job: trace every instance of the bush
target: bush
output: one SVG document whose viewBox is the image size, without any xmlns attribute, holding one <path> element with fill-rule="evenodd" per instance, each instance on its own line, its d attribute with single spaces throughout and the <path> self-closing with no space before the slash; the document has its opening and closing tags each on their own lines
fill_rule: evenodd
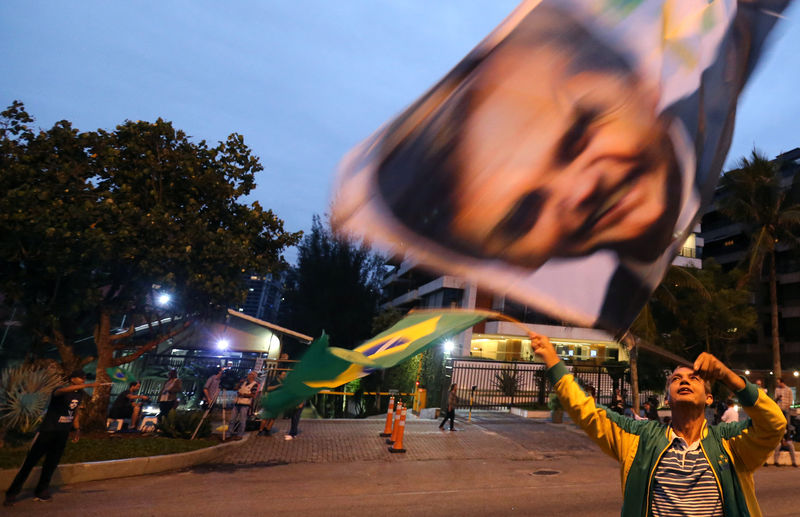
<svg viewBox="0 0 800 517">
<path fill-rule="evenodd" d="M 171 410 L 167 415 L 163 417 L 157 427 L 165 437 L 187 439 L 191 437 L 201 420 L 204 412 L 199 410 L 192 410 L 186 411 L 180 410 Z M 211 433 L 211 425 L 209 419 L 205 419 L 198 432 L 197 437 L 201 438 L 208 437 Z"/>
<path fill-rule="evenodd" d="M 56 367 L 44 368 L 29 365 L 22 365 L 5 369 L 0 376 L 0 427 L 12 446 L 19 443 L 23 443 L 31 439 L 42 420 L 43 415 L 53 391 L 63 383 L 63 378 Z"/>
<path fill-rule="evenodd" d="M 559 399 L 555 393 L 551 393 L 548 398 L 548 403 L 547 405 L 549 410 L 554 411 L 563 409 Z"/>
<path fill-rule="evenodd" d="M 516 370 L 511 370 L 506 368 L 495 374 L 494 385 L 504 395 L 513 397 L 518 390 L 519 379 Z"/>
</svg>

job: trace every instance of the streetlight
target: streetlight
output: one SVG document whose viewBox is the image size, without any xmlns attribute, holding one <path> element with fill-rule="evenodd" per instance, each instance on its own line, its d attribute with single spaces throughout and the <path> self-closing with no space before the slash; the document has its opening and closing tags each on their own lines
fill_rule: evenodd
<svg viewBox="0 0 800 517">
<path fill-rule="evenodd" d="M 166 306 L 171 300 L 171 295 L 167 293 L 160 293 L 157 297 L 156 301 L 159 306 Z"/>
<path fill-rule="evenodd" d="M 455 343 L 451 340 L 447 340 L 443 343 L 443 347 L 445 354 L 450 355 L 454 349 L 455 347 Z"/>
<path fill-rule="evenodd" d="M 746 375 L 750 375 L 751 371 L 750 373 L 750 370 L 745 370 L 744 373 Z"/>
<path fill-rule="evenodd" d="M 229 348 L 230 344 L 229 340 L 224 338 L 222 338 L 218 340 L 216 345 L 219 350 L 226 350 Z"/>
</svg>

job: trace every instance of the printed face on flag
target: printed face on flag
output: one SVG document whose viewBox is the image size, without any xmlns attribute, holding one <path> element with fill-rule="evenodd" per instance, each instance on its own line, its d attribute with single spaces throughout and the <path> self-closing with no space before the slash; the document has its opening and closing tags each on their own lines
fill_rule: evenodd
<svg viewBox="0 0 800 517">
<path fill-rule="evenodd" d="M 417 265 L 468 279 L 558 319 L 620 332 L 631 323 L 696 225 L 702 205 L 710 200 L 731 139 L 736 101 L 773 21 L 761 11 L 739 10 L 736 0 L 540 0 L 526 0 L 424 96 L 346 155 L 340 167 L 331 220 L 336 230 L 362 236 L 391 254 L 403 254 Z M 778 12 L 786 2 L 776 2 Z"/>
<path fill-rule="evenodd" d="M 551 258 L 585 255 L 605 247 L 640 260 L 654 260 L 671 241 L 679 209 L 681 178 L 668 133 L 668 121 L 657 113 L 658 92 L 644 83 L 623 58 L 562 12 L 541 6 L 528 15 L 500 45 L 471 63 L 471 70 L 427 123 L 417 127 L 396 148 L 388 149 L 377 171 L 381 194 L 393 216 L 419 235 L 476 258 L 500 259 L 525 267 L 537 267 Z"/>
</svg>

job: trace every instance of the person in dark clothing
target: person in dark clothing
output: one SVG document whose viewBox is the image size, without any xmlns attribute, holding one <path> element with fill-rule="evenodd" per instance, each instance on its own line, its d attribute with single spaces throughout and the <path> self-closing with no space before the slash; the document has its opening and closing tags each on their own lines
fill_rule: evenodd
<svg viewBox="0 0 800 517">
<path fill-rule="evenodd" d="M 70 373 L 69 384 L 56 389 L 52 394 L 49 405 L 35 439 L 22 466 L 5 494 L 4 506 L 12 506 L 33 468 L 44 455 L 44 460 L 40 478 L 35 490 L 35 501 L 52 501 L 48 488 L 52 477 L 64 451 L 71 429 L 76 431 L 72 442 L 78 442 L 80 430 L 77 413 L 77 409 L 84 396 L 83 388 L 94 388 L 104 383 L 85 383 L 86 375 L 81 369 Z"/>
<path fill-rule="evenodd" d="M 150 398 L 137 393 L 141 387 L 141 383 L 134 381 L 129 384 L 129 388 L 119 394 L 112 405 L 109 412 L 109 418 L 114 419 L 130 419 L 129 429 L 135 429 L 141 407 L 141 401 L 146 401 Z"/>
<path fill-rule="evenodd" d="M 289 433 L 284 436 L 284 440 L 291 440 L 297 437 L 299 423 L 305 403 L 305 401 L 299 404 L 295 409 L 292 415 L 291 420 L 291 425 Z"/>
<path fill-rule="evenodd" d="M 644 408 L 645 417 L 649 420 L 660 421 L 660 418 L 658 414 L 657 407 L 657 402 L 653 399 L 648 399 L 644 404 Z"/>
<path fill-rule="evenodd" d="M 164 384 L 158 399 L 159 405 L 159 413 L 157 417 L 159 421 L 173 409 L 177 407 L 178 403 L 177 397 L 182 391 L 182 383 L 177 374 L 177 370 L 173 369 L 168 372 L 168 379 Z"/>
<path fill-rule="evenodd" d="M 440 431 L 444 429 L 444 426 L 448 419 L 450 420 L 450 431 L 455 431 L 454 424 L 455 413 L 455 409 L 457 404 L 457 398 L 456 391 L 457 385 L 452 383 L 449 390 L 448 395 L 447 411 L 443 420 L 439 426 Z"/>
<path fill-rule="evenodd" d="M 264 406 L 268 397 L 270 392 L 274 391 L 281 387 L 287 373 L 286 371 L 282 371 L 270 381 L 264 391 L 261 404 Z M 271 436 L 271 430 L 275 422 L 275 418 L 267 418 L 266 412 L 262 410 L 262 418 L 259 431 L 257 436 Z"/>
<path fill-rule="evenodd" d="M 625 402 L 619 388 L 615 388 L 612 397 L 611 403 L 609 407 L 612 411 L 616 412 L 623 415 L 625 407 Z"/>
</svg>

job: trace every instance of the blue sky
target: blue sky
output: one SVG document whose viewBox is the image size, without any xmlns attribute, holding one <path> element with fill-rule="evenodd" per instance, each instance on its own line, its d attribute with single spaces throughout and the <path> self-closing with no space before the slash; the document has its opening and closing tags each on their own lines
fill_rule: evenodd
<svg viewBox="0 0 800 517">
<path fill-rule="evenodd" d="M 423 92 L 461 58 L 516 5 L 517 1 L 411 0 L 270 0 L 259 2 L 168 1 L 112 2 L 103 1 L 51 2 L 8 0 L 0 3 L 0 58 L 5 68 L 0 80 L 0 103 L 4 107 L 19 98 L 43 128 L 65 118 L 81 130 L 110 129 L 124 120 L 152 120 L 161 116 L 196 138 L 214 142 L 239 132 L 264 165 L 253 197 L 282 218 L 290 231 L 309 229 L 313 213 L 326 213 L 336 164 L 346 151 Z M 729 164 L 756 146 L 770 156 L 800 146 L 800 97 L 797 93 L 800 76 L 800 2 L 795 2 L 774 34 L 770 48 L 742 98 Z"/>
</svg>

